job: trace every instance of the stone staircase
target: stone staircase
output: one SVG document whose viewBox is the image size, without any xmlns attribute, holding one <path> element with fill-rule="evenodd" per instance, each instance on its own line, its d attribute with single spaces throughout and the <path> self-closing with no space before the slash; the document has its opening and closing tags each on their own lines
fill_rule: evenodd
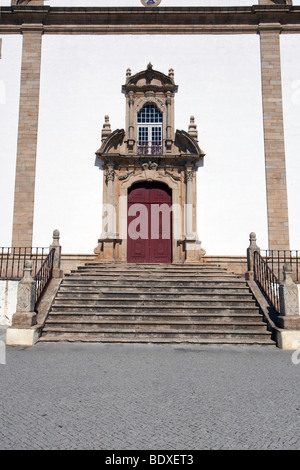
<svg viewBox="0 0 300 470">
<path fill-rule="evenodd" d="M 261 313 L 246 284 L 244 279 L 217 266 L 208 264 L 193 265 L 171 264 L 153 264 L 89 263 L 66 276 L 62 281 L 43 329 L 40 341 L 60 341 L 136 343 L 181 343 L 206 344 L 258 345 L 275 345 Z"/>
</svg>

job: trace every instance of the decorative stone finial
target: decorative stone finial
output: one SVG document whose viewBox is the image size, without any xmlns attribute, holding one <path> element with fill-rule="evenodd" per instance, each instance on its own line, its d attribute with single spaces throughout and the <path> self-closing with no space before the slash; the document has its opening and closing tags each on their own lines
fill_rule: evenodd
<svg viewBox="0 0 300 470">
<path fill-rule="evenodd" d="M 172 68 L 170 68 L 168 74 L 170 78 L 174 80 L 174 69 Z"/>
<path fill-rule="evenodd" d="M 283 280 L 287 282 L 288 283 L 293 283 L 292 276 L 292 266 L 290 264 L 286 263 L 283 266 Z"/>
<path fill-rule="evenodd" d="M 53 232 L 53 239 L 57 240 L 58 239 L 60 238 L 60 233 L 58 229 L 55 229 Z"/>
<path fill-rule="evenodd" d="M 147 84 L 151 83 L 151 82 L 154 77 L 153 66 L 150 61 L 147 67 L 146 76 L 146 82 Z"/>
<path fill-rule="evenodd" d="M 24 266 L 24 267 L 28 272 L 28 270 L 32 270 L 33 265 L 32 260 L 26 260 Z"/>
<path fill-rule="evenodd" d="M 126 78 L 129 79 L 127 78 L 131 77 L 131 70 L 129 67 L 126 71 Z"/>
<path fill-rule="evenodd" d="M 103 125 L 102 132 L 102 143 L 111 133 L 111 128 L 109 120 L 109 116 L 107 115 L 105 115 L 105 121 Z"/>
<path fill-rule="evenodd" d="M 190 117 L 190 122 L 188 130 L 188 132 L 191 137 L 197 141 L 198 140 L 198 136 L 197 125 L 195 123 L 195 117 L 193 116 Z"/>
</svg>

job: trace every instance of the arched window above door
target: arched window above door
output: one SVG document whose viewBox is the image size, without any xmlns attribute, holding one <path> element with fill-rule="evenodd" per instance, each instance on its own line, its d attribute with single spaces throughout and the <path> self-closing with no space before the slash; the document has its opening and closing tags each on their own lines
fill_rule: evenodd
<svg viewBox="0 0 300 470">
<path fill-rule="evenodd" d="M 147 104 L 139 111 L 137 115 L 138 133 L 138 154 L 143 155 L 162 155 L 163 124 L 163 116 L 157 107 L 153 104 Z"/>
</svg>

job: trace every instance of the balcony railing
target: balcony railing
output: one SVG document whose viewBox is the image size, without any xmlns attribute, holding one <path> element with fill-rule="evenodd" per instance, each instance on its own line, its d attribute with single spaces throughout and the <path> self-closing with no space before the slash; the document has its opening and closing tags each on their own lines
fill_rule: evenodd
<svg viewBox="0 0 300 470">
<path fill-rule="evenodd" d="M 137 151 L 138 155 L 162 155 L 163 151 L 162 142 L 158 141 L 153 142 L 151 141 L 138 141 L 137 147 Z"/>
</svg>

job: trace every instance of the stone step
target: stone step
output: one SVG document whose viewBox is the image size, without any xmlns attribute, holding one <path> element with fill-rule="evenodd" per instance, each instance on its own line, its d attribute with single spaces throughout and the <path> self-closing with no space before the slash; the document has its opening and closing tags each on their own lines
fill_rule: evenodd
<svg viewBox="0 0 300 470">
<path fill-rule="evenodd" d="M 49 334 L 52 335 L 67 334 L 80 337 L 80 336 L 90 334 L 94 336 L 97 336 L 98 340 L 103 340 L 113 334 L 116 339 L 123 339 L 140 338 L 151 340 L 151 338 L 159 339 L 160 338 L 173 338 L 188 337 L 196 339 L 211 339 L 215 338 L 220 339 L 232 338 L 239 339 L 255 337 L 256 339 L 263 340 L 268 339 L 270 335 L 269 332 L 264 331 L 246 330 L 232 330 L 224 331 L 223 329 L 209 330 L 196 329 L 190 330 L 177 329 L 176 331 L 160 328 L 160 327 L 144 329 L 141 332 L 134 328 L 125 328 L 121 331 L 113 329 L 102 331 L 96 331 L 91 328 L 84 328 L 84 331 L 81 326 L 72 325 L 72 328 L 64 331 L 64 329 L 60 327 L 59 329 L 52 328 Z M 46 337 L 48 332 L 44 328 L 43 332 L 43 336 Z"/>
<path fill-rule="evenodd" d="M 171 263 L 172 264 L 164 263 L 150 263 L 146 264 L 140 263 L 125 263 L 87 263 L 84 265 L 78 267 L 78 270 L 86 269 L 87 270 L 97 269 L 110 270 L 137 270 L 148 270 L 152 271 L 163 270 L 180 270 L 189 271 L 211 269 L 215 269 L 221 271 L 228 271 L 226 268 L 222 267 L 218 264 L 210 263 L 203 263 L 199 264 Z"/>
<path fill-rule="evenodd" d="M 217 266 L 206 265 L 160 264 L 129 265 L 120 263 L 103 264 L 99 263 L 89 263 L 64 278 L 52 306 L 41 337 L 41 341 L 57 341 L 166 343 L 219 344 L 251 344 L 274 345 L 259 309 L 243 278 Z"/>
<path fill-rule="evenodd" d="M 86 328 L 99 331 L 110 330 L 122 330 L 128 328 L 140 331 L 147 329 L 153 329 L 160 328 L 170 330 L 191 330 L 200 329 L 204 331 L 209 330 L 222 329 L 222 331 L 239 329 L 248 330 L 259 332 L 266 330 L 266 326 L 260 321 L 253 322 L 245 321 L 240 321 L 235 323 L 229 322 L 213 321 L 178 321 L 148 320 L 139 321 L 139 322 L 127 320 L 118 321 L 116 320 L 96 320 L 92 321 L 84 319 L 78 319 L 70 321 L 65 319 L 63 320 L 49 319 L 45 328 L 44 331 L 60 331 L 60 329 L 68 331 L 77 327 L 80 331 L 84 331 Z"/>
<path fill-rule="evenodd" d="M 60 287 L 58 294 L 66 292 L 72 294 L 79 293 L 77 294 L 94 293 L 99 294 L 99 292 L 107 293 L 114 292 L 127 294 L 134 293 L 149 294 L 153 293 L 153 295 L 171 295 L 175 294 L 179 295 L 183 294 L 190 295 L 206 295 L 211 293 L 222 296 L 223 295 L 245 294 L 249 295 L 249 289 L 244 285 L 240 287 L 231 286 L 218 288 L 213 285 L 203 287 L 199 286 L 195 289 L 195 286 L 185 286 L 183 290 L 178 288 L 178 286 L 164 286 L 162 291 L 162 286 L 151 286 L 147 285 L 139 286 L 122 286 L 122 291 L 114 285 L 107 284 L 102 286 L 99 284 L 94 284 L 90 285 L 86 284 L 66 284 L 63 282 Z"/>
<path fill-rule="evenodd" d="M 83 278 L 89 280 L 116 279 L 121 280 L 125 279 L 132 280 L 138 279 L 145 280 L 185 280 L 192 281 L 196 279 L 199 280 L 213 280 L 225 279 L 223 280 L 232 279 L 239 279 L 234 274 L 228 273 L 191 273 L 151 273 L 151 277 L 149 273 L 139 272 L 130 272 L 128 273 L 124 272 L 120 273 L 110 272 L 106 271 L 102 273 L 92 272 L 79 272 L 78 271 L 69 274 L 66 278 L 70 278 L 73 280 L 79 279 L 79 280 Z"/>
<path fill-rule="evenodd" d="M 59 300 L 79 300 L 84 298 L 88 300 L 143 300 L 152 299 L 156 301 L 162 300 L 167 301 L 173 300 L 176 301 L 182 301 L 186 300 L 191 301 L 218 301 L 223 300 L 227 301 L 231 300 L 238 301 L 250 301 L 253 299 L 251 294 L 249 292 L 243 293 L 228 293 L 225 291 L 222 293 L 206 293 L 200 294 L 197 292 L 179 292 L 165 293 L 161 291 L 159 292 L 146 292 L 138 290 L 126 292 L 117 290 L 111 291 L 101 289 L 94 292 L 86 291 L 81 292 L 75 291 L 69 291 L 63 290 L 58 293 L 56 299 Z"/>
<path fill-rule="evenodd" d="M 174 307 L 170 309 L 170 305 L 147 305 L 137 306 L 127 305 L 117 306 L 109 304 L 99 305 L 88 305 L 84 304 L 68 305 L 61 305 L 55 302 L 52 307 L 53 312 L 63 309 L 65 311 L 71 311 L 75 313 L 79 313 L 83 311 L 92 312 L 95 314 L 99 314 L 107 312 L 116 313 L 120 311 L 126 312 L 127 314 L 136 313 L 158 313 L 163 311 L 182 314 L 197 313 L 207 313 L 211 314 L 219 312 L 228 313 L 228 314 L 241 312 L 247 314 L 255 312 L 257 309 L 256 305 L 246 307 L 242 306 L 219 306 L 217 305 L 213 306 L 209 304 L 207 305 L 199 305 L 191 307 Z"/>
<path fill-rule="evenodd" d="M 133 286 L 138 287 L 160 287 L 158 288 L 172 287 L 176 288 L 183 287 L 189 287 L 197 290 L 200 287 L 218 287 L 223 288 L 229 286 L 238 288 L 241 287 L 245 287 L 245 283 L 234 279 L 229 280 L 219 279 L 210 280 L 206 279 L 201 280 L 201 281 L 193 279 L 193 281 L 184 279 L 172 280 L 161 279 L 157 280 L 151 279 L 147 280 L 139 278 L 140 279 L 114 279 L 116 278 L 108 279 L 88 279 L 83 277 L 70 280 L 64 280 L 63 285 L 66 286 L 78 286 L 93 285 L 106 287 L 109 285 L 120 288 Z"/>
<path fill-rule="evenodd" d="M 65 321 L 70 322 L 86 321 L 92 323 L 99 321 L 113 321 L 117 322 L 130 321 L 135 323 L 148 321 L 163 322 L 179 321 L 182 322 L 212 322 L 210 323 L 220 322 L 221 324 L 245 322 L 262 322 L 262 315 L 256 312 L 251 314 L 236 313 L 226 314 L 221 312 L 205 314 L 207 313 L 194 313 L 181 314 L 169 312 L 162 314 L 161 312 L 157 313 L 130 313 L 124 312 L 112 313 L 110 312 L 98 314 L 93 314 L 86 311 L 79 313 L 60 311 L 52 311 L 48 317 L 47 322 Z"/>
<path fill-rule="evenodd" d="M 147 276 L 152 275 L 156 276 L 157 275 L 184 275 L 203 274 L 201 275 L 209 274 L 228 275 L 232 275 L 236 276 L 235 274 L 226 270 L 222 270 L 215 268 L 189 269 L 160 269 L 152 270 L 131 268 L 125 269 L 120 268 L 116 269 L 110 269 L 110 270 L 103 268 L 96 268 L 88 269 L 85 267 L 81 267 L 76 270 L 71 270 L 70 274 L 104 274 L 108 272 L 113 273 L 117 275 L 126 275 L 130 272 L 132 274 L 139 275 L 143 275 Z"/>
<path fill-rule="evenodd" d="M 157 308 L 157 302 L 159 302 L 159 309 L 166 306 L 171 310 L 174 308 L 186 307 L 193 308 L 204 305 L 208 305 L 211 307 L 225 308 L 230 307 L 235 308 L 236 306 L 248 308 L 256 305 L 255 301 L 251 298 L 246 300 L 236 299 L 213 299 L 206 297 L 201 301 L 195 298 L 189 299 L 184 298 L 170 299 L 162 298 L 160 297 L 156 299 L 151 298 L 140 298 L 136 297 L 126 298 L 113 297 L 115 298 L 106 297 L 91 299 L 86 296 L 79 298 L 56 298 L 52 306 L 63 308 L 75 305 L 79 307 L 93 307 L 112 306 L 113 308 L 120 307 L 129 307 L 129 306 L 138 308 L 151 307 Z"/>
<path fill-rule="evenodd" d="M 100 341 L 98 336 L 96 336 L 89 334 L 77 334 L 76 336 L 71 333 L 47 333 L 40 338 L 40 341 L 53 342 L 80 342 L 97 343 L 101 342 L 106 343 L 143 343 L 148 344 L 152 343 L 159 344 L 174 344 L 187 345 L 191 344 L 199 346 L 215 345 L 224 346 L 270 346 L 274 347 L 275 343 L 270 338 L 260 339 L 254 337 L 248 338 L 200 338 L 194 338 L 182 336 L 181 337 L 165 338 L 144 337 L 132 338 L 117 338 L 114 336 L 107 336 Z"/>
</svg>

